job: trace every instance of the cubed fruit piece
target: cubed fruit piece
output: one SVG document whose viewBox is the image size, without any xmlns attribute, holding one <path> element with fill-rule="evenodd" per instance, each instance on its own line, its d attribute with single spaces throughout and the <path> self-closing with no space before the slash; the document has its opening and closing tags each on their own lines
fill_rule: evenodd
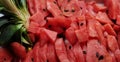
<svg viewBox="0 0 120 62">
<path fill-rule="evenodd" d="M 107 42 L 109 49 L 113 52 L 115 52 L 118 48 L 119 50 L 119 47 L 116 39 L 115 36 L 109 35 L 107 37 Z"/>
<path fill-rule="evenodd" d="M 71 22 L 70 26 L 76 30 L 79 28 L 79 27 L 76 21 L 72 21 L 74 22 Z"/>
<path fill-rule="evenodd" d="M 47 11 L 47 7 L 46 2 L 48 0 L 34 0 L 36 5 L 34 5 L 34 7 L 36 11 L 37 12 L 41 12 L 43 17 L 45 17 L 50 13 Z"/>
<path fill-rule="evenodd" d="M 48 62 L 57 62 L 58 58 L 57 58 L 55 49 L 54 44 L 49 43 L 48 46 L 47 51 L 46 55 L 47 53 L 47 56 Z"/>
<path fill-rule="evenodd" d="M 40 45 L 39 47 L 40 43 L 41 42 L 38 42 L 34 45 L 32 53 L 33 57 L 33 61 L 36 62 L 40 62 L 41 58 L 39 52 Z M 42 52 L 43 52 L 43 51 L 42 50 Z"/>
<path fill-rule="evenodd" d="M 47 60 L 47 53 L 46 55 L 47 51 L 47 44 L 45 44 L 42 46 L 40 46 L 40 42 L 37 42 L 34 47 L 33 50 L 33 54 L 34 62 L 46 62 Z"/>
<path fill-rule="evenodd" d="M 33 56 L 33 50 L 29 50 L 31 51 L 28 51 L 26 57 L 23 61 L 24 62 L 31 62 L 35 60 Z"/>
<path fill-rule="evenodd" d="M 105 12 L 98 12 L 97 16 L 96 14 L 96 18 L 100 23 L 104 23 L 105 24 L 106 23 L 113 24 L 111 20 L 109 18 Z"/>
<path fill-rule="evenodd" d="M 87 44 L 87 50 L 86 61 L 89 62 L 98 62 L 98 56 L 97 58 L 98 54 L 100 55 L 96 50 L 95 46 L 100 46 L 95 44 L 99 41 L 97 40 L 89 40 L 89 42 Z"/>
<path fill-rule="evenodd" d="M 120 49 L 120 32 L 118 32 L 117 39 L 117 41 Z"/>
<path fill-rule="evenodd" d="M 88 4 L 87 7 L 86 18 L 89 19 L 95 19 L 96 13 L 94 10 L 94 7 L 92 5 Z"/>
<path fill-rule="evenodd" d="M 50 42 L 54 44 L 57 37 L 57 32 L 50 30 L 49 30 L 45 28 L 40 28 L 39 33 L 40 34 L 38 34 L 40 39 L 39 40 L 41 43 L 42 41 L 46 43 L 47 42 L 49 41 Z"/>
<path fill-rule="evenodd" d="M 0 62 L 12 62 L 13 58 L 10 52 L 6 49 L 2 47 L 0 47 Z M 19 52 L 18 50 L 17 52 Z"/>
<path fill-rule="evenodd" d="M 57 36 L 57 32 L 51 30 L 45 29 L 43 29 L 43 30 L 47 36 L 48 36 L 50 40 L 54 42 L 56 40 Z"/>
<path fill-rule="evenodd" d="M 54 31 L 58 33 L 59 34 L 64 33 L 64 29 L 62 27 L 58 26 L 53 26 L 50 28 L 49 29 Z"/>
<path fill-rule="evenodd" d="M 120 62 L 120 50 L 118 50 L 120 49 L 116 50 L 114 54 L 115 54 L 116 60 L 118 62 Z"/>
<path fill-rule="evenodd" d="M 110 24 L 105 24 L 104 26 L 105 30 L 109 33 L 108 34 L 115 36 L 117 36 L 116 32 L 114 30 Z"/>
<path fill-rule="evenodd" d="M 77 61 L 72 50 L 67 50 L 68 55 L 67 53 L 68 57 L 68 60 L 69 58 L 70 62 L 76 62 Z"/>
<path fill-rule="evenodd" d="M 65 35 L 69 42 L 73 45 L 78 41 L 76 36 L 74 28 L 71 27 L 67 29 L 65 33 Z"/>
<path fill-rule="evenodd" d="M 73 50 L 73 46 L 67 41 L 69 40 L 65 40 L 65 43 L 67 51 L 68 58 L 70 61 L 71 62 L 76 62 L 77 61 L 74 54 Z"/>
<path fill-rule="evenodd" d="M 100 3 L 97 3 L 93 4 L 94 9 L 96 12 L 103 11 L 103 12 L 107 10 L 107 8 L 108 7 L 104 6 L 105 5 Z"/>
<path fill-rule="evenodd" d="M 29 11 L 31 15 L 35 14 L 36 12 L 36 10 L 34 6 L 35 4 L 35 0 L 27 0 L 28 6 Z"/>
<path fill-rule="evenodd" d="M 116 58 L 114 54 L 115 53 L 112 53 L 111 51 L 109 52 L 112 58 L 112 62 L 117 62 Z"/>
<path fill-rule="evenodd" d="M 66 19 L 68 18 L 58 16 L 58 17 L 53 18 L 51 17 L 52 18 L 47 18 L 48 22 L 48 24 L 50 24 L 52 26 L 59 26 L 63 28 L 67 28 L 70 27 L 71 21 L 71 20 Z"/>
<path fill-rule="evenodd" d="M 120 26 L 118 25 L 114 25 L 113 28 L 114 29 L 116 33 L 120 31 Z"/>
<path fill-rule="evenodd" d="M 119 10 L 119 0 L 105 0 L 104 3 L 107 7 L 108 9 L 108 14 L 111 19 L 116 19 L 118 14 L 120 13 Z"/>
<path fill-rule="evenodd" d="M 34 22 L 30 22 L 28 30 L 28 32 L 36 34 L 38 27 L 39 29 L 39 24 Z"/>
<path fill-rule="evenodd" d="M 112 58 L 108 52 L 107 52 L 106 48 L 102 45 L 99 44 L 98 40 L 94 39 L 90 40 L 89 41 L 87 44 L 87 50 L 86 61 L 89 62 L 100 62 L 98 61 L 105 62 L 112 62 Z"/>
<path fill-rule="evenodd" d="M 60 7 L 67 4 L 69 2 L 66 0 L 57 0 L 58 6 Z"/>
<path fill-rule="evenodd" d="M 47 62 L 48 60 L 47 60 L 47 49 L 48 49 L 48 45 L 46 44 L 42 46 L 40 46 L 40 48 L 38 50 L 40 51 L 38 53 L 39 53 L 39 56 L 38 59 L 40 59 L 40 62 Z M 40 59 L 41 58 L 41 59 Z"/>
<path fill-rule="evenodd" d="M 77 0 L 71 0 L 71 1 L 66 4 L 65 5 L 66 1 L 61 7 L 61 10 L 64 16 L 69 17 L 81 15 L 81 12 L 79 7 L 78 2 Z"/>
<path fill-rule="evenodd" d="M 56 2 L 56 1 L 47 0 L 47 8 L 50 13 L 52 13 L 52 14 L 54 17 L 62 15 L 62 13 L 57 5 L 58 4 L 53 3 Z"/>
<path fill-rule="evenodd" d="M 75 33 L 79 42 L 82 43 L 86 42 L 87 40 L 88 42 L 88 34 L 87 29 L 78 29 L 80 30 L 76 30 Z"/>
<path fill-rule="evenodd" d="M 98 34 L 98 38 L 101 44 L 105 46 L 106 48 L 107 44 L 106 46 L 106 40 L 103 33 L 104 32 L 103 27 L 98 21 L 95 25 L 95 28 Z"/>
<path fill-rule="evenodd" d="M 87 41 L 89 36 L 88 33 L 87 26 L 87 22 L 84 20 L 80 20 L 78 21 L 79 29 L 74 31 L 76 32 L 75 33 L 79 42 L 86 42 Z"/>
<path fill-rule="evenodd" d="M 89 37 L 96 38 L 98 37 L 97 30 L 96 32 L 95 26 L 96 20 L 92 19 L 89 19 L 88 22 L 88 26 L 87 24 L 88 30 Z"/>
<path fill-rule="evenodd" d="M 62 38 L 58 38 L 55 43 L 55 48 L 58 58 L 60 61 L 61 62 L 70 62 L 67 56 L 67 53 L 64 42 Z"/>
<path fill-rule="evenodd" d="M 41 12 L 38 12 L 36 13 L 30 17 L 30 22 L 34 22 L 39 24 L 39 26 L 43 26 L 47 23 L 46 22 L 44 19 L 44 17 L 43 17 Z"/>
<path fill-rule="evenodd" d="M 120 15 L 117 15 L 117 17 L 116 24 L 120 25 Z"/>
<path fill-rule="evenodd" d="M 78 24 L 80 29 L 86 29 L 87 25 L 87 21 L 85 21 L 85 19 L 80 20 L 79 18 L 78 20 Z"/>
<path fill-rule="evenodd" d="M 78 1 L 78 5 L 80 8 L 81 11 L 82 9 L 82 15 L 86 14 L 87 10 L 86 4 L 85 1 Z"/>
<path fill-rule="evenodd" d="M 73 48 L 73 52 L 76 59 L 76 62 L 85 62 L 85 58 L 83 54 L 83 51 L 79 43 L 78 43 L 74 45 Z"/>
<path fill-rule="evenodd" d="M 27 53 L 26 54 L 26 50 L 24 46 L 17 42 L 14 42 L 10 44 L 13 52 L 14 52 L 15 55 L 23 59 L 25 58 Z"/>
</svg>

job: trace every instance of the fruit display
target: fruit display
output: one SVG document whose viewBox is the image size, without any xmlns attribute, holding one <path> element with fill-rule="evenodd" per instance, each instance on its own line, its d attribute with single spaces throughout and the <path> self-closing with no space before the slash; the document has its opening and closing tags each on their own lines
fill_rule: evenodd
<svg viewBox="0 0 120 62">
<path fill-rule="evenodd" d="M 120 1 L 118 0 L 0 0 L 0 62 L 120 62 Z"/>
</svg>

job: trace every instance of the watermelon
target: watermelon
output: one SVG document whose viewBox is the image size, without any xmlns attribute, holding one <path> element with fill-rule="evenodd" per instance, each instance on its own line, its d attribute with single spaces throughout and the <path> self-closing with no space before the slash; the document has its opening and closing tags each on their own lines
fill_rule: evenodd
<svg viewBox="0 0 120 62">
<path fill-rule="evenodd" d="M 4 48 L 1 47 L 0 50 L 0 62 L 11 62 L 13 60 L 13 56 L 11 55 L 9 51 L 8 51 Z"/>
<path fill-rule="evenodd" d="M 9 0 L 2 1 L 4 0 L 0 0 L 0 14 L 4 14 L 0 18 L 0 62 L 120 62 L 120 11 L 120 1 L 118 0 L 27 0 L 21 1 L 13 0 L 7 1 Z M 11 25 L 12 25 L 14 26 L 12 28 Z M 10 26 L 11 28 L 9 28 L 9 24 Z"/>
</svg>

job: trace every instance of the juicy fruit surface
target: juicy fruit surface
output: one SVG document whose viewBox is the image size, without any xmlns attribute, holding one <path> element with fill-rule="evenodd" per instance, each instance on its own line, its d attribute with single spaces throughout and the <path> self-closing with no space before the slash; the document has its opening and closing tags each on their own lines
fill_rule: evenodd
<svg viewBox="0 0 120 62">
<path fill-rule="evenodd" d="M 0 48 L 0 62 L 120 62 L 120 1 L 118 0 L 104 0 L 104 2 L 99 1 L 95 1 L 89 0 L 90 1 L 82 0 L 34 0 L 26 0 L 29 11 L 31 15 L 29 19 L 30 23 L 29 22 L 28 34 L 33 44 L 33 45 L 30 50 L 21 44 L 17 42 L 12 42 L 9 47 L 4 47 Z"/>
</svg>

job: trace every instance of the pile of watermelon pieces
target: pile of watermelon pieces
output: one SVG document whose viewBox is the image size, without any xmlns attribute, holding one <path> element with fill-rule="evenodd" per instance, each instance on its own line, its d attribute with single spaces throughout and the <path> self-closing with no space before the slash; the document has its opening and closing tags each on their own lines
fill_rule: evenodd
<svg viewBox="0 0 120 62">
<path fill-rule="evenodd" d="M 28 31 L 29 36 L 32 41 L 33 45 L 28 51 L 24 46 L 23 47 L 20 43 L 14 42 L 9 45 L 11 45 L 10 49 L 8 48 L 0 48 L 0 62 L 120 62 L 120 1 L 118 0 L 105 0 L 102 2 L 91 1 L 79 0 L 27 0 L 28 8 L 31 15 L 30 19 L 28 20 L 30 21 Z"/>
</svg>

